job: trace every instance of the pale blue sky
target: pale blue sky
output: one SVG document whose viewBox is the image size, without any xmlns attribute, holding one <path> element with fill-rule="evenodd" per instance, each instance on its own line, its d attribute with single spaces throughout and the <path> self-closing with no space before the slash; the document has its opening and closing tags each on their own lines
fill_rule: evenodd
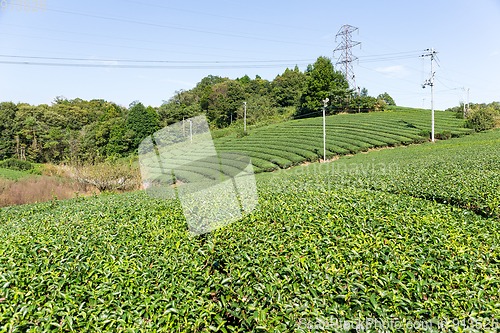
<svg viewBox="0 0 500 333">
<path fill-rule="evenodd" d="M 352 38 L 363 43 L 353 51 L 361 60 L 354 65 L 357 85 L 367 88 L 370 95 L 377 95 L 386 91 L 393 97 L 398 105 L 430 108 L 430 88 L 422 89 L 421 84 L 430 74 L 430 61 L 417 57 L 425 48 L 434 47 L 438 52 L 441 67 L 436 66 L 435 108 L 444 109 L 458 104 L 463 97 L 461 87 L 470 88 L 470 100 L 477 103 L 500 100 L 500 2 L 496 0 L 456 1 L 270 1 L 212 0 L 162 1 L 148 0 L 72 1 L 46 0 L 46 11 L 35 12 L 10 10 L 0 11 L 0 62 L 70 63 L 107 65 L 111 63 L 91 60 L 112 59 L 213 62 L 221 63 L 164 63 L 156 65 L 189 66 L 199 68 L 166 68 L 58 67 L 0 63 L 0 101 L 26 102 L 32 104 L 49 103 L 57 96 L 88 99 L 105 99 L 126 106 L 135 99 L 149 105 L 158 106 L 180 89 L 190 89 L 205 76 L 210 74 L 235 78 L 247 74 L 253 78 L 257 74 L 269 81 L 296 63 L 302 71 L 320 55 L 331 57 L 336 46 L 335 35 L 343 24 L 348 24 L 360 28 Z M 388 61 L 368 61 L 370 56 L 412 51 L 413 57 Z M 19 56 L 84 59 L 76 61 L 4 57 Z M 136 65 L 154 65 L 150 63 L 132 63 Z M 212 68 L 200 68 L 201 64 Z"/>
</svg>

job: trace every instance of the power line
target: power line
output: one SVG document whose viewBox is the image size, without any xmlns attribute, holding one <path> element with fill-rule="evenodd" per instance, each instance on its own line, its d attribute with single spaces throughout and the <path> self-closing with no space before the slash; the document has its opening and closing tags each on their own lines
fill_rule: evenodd
<svg viewBox="0 0 500 333">
<path fill-rule="evenodd" d="M 249 39 L 281 43 L 298 45 L 307 46 L 323 46 L 323 45 L 304 43 L 265 38 L 247 36 L 229 33 L 209 31 L 205 29 L 186 27 L 182 27 L 163 24 L 159 23 L 155 23 L 151 21 L 146 22 L 132 19 L 128 18 L 114 17 L 105 16 L 97 14 L 88 14 L 81 12 L 74 12 L 67 10 L 60 10 L 52 8 L 48 8 L 47 11 L 58 12 L 68 14 L 95 18 L 135 24 L 178 30 L 194 32 L 216 35 Z"/>
<path fill-rule="evenodd" d="M 359 57 L 360 60 L 369 61 L 373 60 L 376 61 L 379 59 L 383 59 L 402 58 L 409 58 L 421 53 L 421 50 L 416 50 L 414 51 L 401 52 L 382 54 L 374 54 L 370 55 L 360 56 Z M 371 52 L 363 51 L 369 53 Z"/>
<path fill-rule="evenodd" d="M 203 15 L 229 19 L 246 22 L 276 26 L 304 30 L 323 32 L 327 31 L 317 29 L 309 28 L 302 26 L 301 27 L 289 25 L 280 24 L 261 21 L 251 20 L 244 18 L 239 18 L 228 16 L 208 13 L 196 11 L 177 8 L 162 5 L 146 3 L 144 2 L 128 0 L 121 0 L 121 1 L 140 4 L 159 8 L 163 8 L 167 9 Z"/>
<path fill-rule="evenodd" d="M 211 69 L 234 68 L 281 68 L 284 66 L 291 67 L 297 65 L 297 63 L 264 64 L 242 65 L 197 65 L 199 66 L 193 65 L 127 65 L 105 64 L 59 63 L 53 62 L 49 63 L 39 62 L 17 61 L 0 61 L 0 64 L 21 65 L 44 66 L 69 67 L 96 68 L 120 68 L 124 69 L 126 68 L 131 69 L 135 68 L 150 69 Z"/>
<path fill-rule="evenodd" d="M 446 70 L 441 66 L 440 61 L 440 60 L 436 54 L 436 62 L 438 65 L 443 71 L 446 77 L 451 84 L 452 81 L 449 76 Z M 438 81 L 446 87 L 451 90 L 452 88 L 449 87 L 443 84 L 445 83 Z M 457 91 L 457 96 L 460 101 L 460 97 Z M 454 89 L 458 89 L 460 88 L 456 88 Z"/>
<path fill-rule="evenodd" d="M 11 61 L 2 60 L 0 63 L 7 64 L 48 66 L 69 67 L 100 67 L 123 68 L 148 68 L 157 69 L 161 68 L 192 69 L 240 68 L 275 68 L 285 66 L 306 65 L 315 61 L 312 59 L 266 60 L 216 60 L 212 61 L 162 60 L 121 59 L 110 59 L 98 58 L 90 59 L 86 58 L 33 56 L 11 55 L 2 54 L 0 57 L 6 58 L 25 59 L 51 60 L 64 61 L 83 61 L 92 63 L 74 63 L 52 62 Z M 172 65 L 138 65 L 133 63 L 167 64 Z M 108 62 L 108 64 L 96 64 L 91 62 Z M 379 55 L 382 57 L 388 55 Z M 122 64 L 124 63 L 131 63 L 133 64 Z"/>
<path fill-rule="evenodd" d="M 415 82 L 401 78 L 395 76 L 379 71 L 363 66 L 360 65 L 358 66 L 369 70 L 375 72 L 397 79 L 412 83 L 413 84 L 415 84 Z"/>
<path fill-rule="evenodd" d="M 219 60 L 213 61 L 191 61 L 163 60 L 158 60 L 116 59 L 103 59 L 75 58 L 53 57 L 32 56 L 10 55 L 0 55 L 0 57 L 19 58 L 35 59 L 54 60 L 81 61 L 92 61 L 115 62 L 121 62 L 144 63 L 186 63 L 201 64 L 206 63 L 210 64 L 227 63 L 283 63 L 301 62 L 299 63 L 315 61 L 311 59 L 284 60 L 253 60 L 223 61 Z"/>
<path fill-rule="evenodd" d="M 361 63 L 372 62 L 391 61 L 416 58 L 414 57 L 418 54 L 415 53 L 414 54 L 397 56 L 389 57 L 369 58 L 368 59 L 360 57 L 359 59 Z"/>
<path fill-rule="evenodd" d="M 144 50 L 151 51 L 155 51 L 169 53 L 177 53 L 181 54 L 200 55 L 200 53 L 192 52 L 173 51 L 169 50 L 158 49 L 152 48 L 147 48 L 134 46 L 112 45 L 114 44 L 105 43 L 87 42 L 70 40 L 66 39 L 52 38 L 47 37 L 31 36 L 25 35 L 0 32 L 0 34 L 21 37 L 25 37 L 39 39 L 57 41 L 67 42 L 81 44 L 94 45 L 110 47 L 115 47 L 129 49 Z M 229 58 L 236 58 L 233 56 L 216 55 L 204 54 L 207 56 L 217 56 Z"/>
<path fill-rule="evenodd" d="M 176 46 L 184 46 L 196 48 L 223 51 L 227 51 L 251 53 L 263 54 L 267 54 L 282 55 L 281 53 L 268 52 L 264 52 L 251 50 L 239 50 L 227 48 L 220 47 L 216 47 L 204 46 L 198 44 L 194 45 L 166 42 L 148 40 L 146 39 L 138 39 L 121 37 L 98 34 L 93 34 L 71 31 L 65 31 L 54 29 L 35 27 L 26 26 L 14 24 L 0 23 L 2 25 L 24 28 L 31 29 L 47 31 L 51 31 L 55 32 L 66 33 L 73 35 L 78 35 L 94 37 L 105 38 L 109 38 L 115 40 L 117 39 L 121 40 L 137 42 L 144 43 L 152 43 L 156 45 L 161 44 L 161 45 Z M 190 54 L 196 54 L 201 55 L 198 53 L 187 53 Z M 78 41 L 72 41 L 76 43 Z M 121 47 L 120 45 L 115 47 Z M 35 38 L 40 38 L 38 37 L 32 37 Z"/>
<path fill-rule="evenodd" d="M 284 62 L 288 63 L 295 62 L 299 63 L 308 62 L 310 63 L 316 61 L 313 59 L 300 59 L 278 60 L 224 60 L 202 61 L 195 60 L 191 61 L 181 60 L 182 61 L 174 60 L 150 60 L 128 59 L 114 59 L 88 58 L 55 57 L 32 56 L 14 55 L 8 55 L 2 54 L 0 57 L 15 58 L 37 59 L 50 60 L 79 61 L 97 61 L 120 62 L 152 63 L 274 63 Z M 375 55 L 373 59 L 366 59 L 366 57 L 361 58 L 362 62 L 371 62 L 392 60 L 394 58 L 388 57 L 385 55 Z M 407 55 L 403 58 L 413 58 L 415 55 Z"/>
<path fill-rule="evenodd" d="M 479 87 L 474 85 L 470 85 L 469 83 L 465 83 L 451 79 L 447 72 L 447 71 L 442 65 L 439 59 L 437 59 L 438 66 L 442 69 L 445 74 L 445 75 L 450 82 L 450 83 L 453 82 L 460 84 L 461 86 L 468 85 L 466 86 L 471 86 L 476 88 L 479 90 L 494 92 L 498 92 L 499 91 L 495 90 L 480 88 Z M 473 77 L 475 76 L 472 76 L 455 71 L 453 72 L 467 76 Z M 457 93 L 458 98 L 460 99 L 460 95 Z M 495 82 L 495 84 L 498 84 L 498 82 Z M 486 82 L 490 82 L 492 81 L 488 81 Z"/>
</svg>

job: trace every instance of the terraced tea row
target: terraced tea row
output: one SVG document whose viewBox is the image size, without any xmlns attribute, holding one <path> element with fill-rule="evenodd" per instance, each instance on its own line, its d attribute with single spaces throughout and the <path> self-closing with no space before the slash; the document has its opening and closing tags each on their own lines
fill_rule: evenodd
<svg viewBox="0 0 500 333">
<path fill-rule="evenodd" d="M 403 194 L 466 208 L 485 216 L 500 218 L 500 130 L 489 131 L 464 137 L 424 144 L 419 146 L 399 147 L 393 150 L 387 150 L 375 151 L 363 156 L 358 155 L 343 157 L 336 161 L 324 164 L 315 164 L 304 167 L 297 167 L 287 171 L 281 171 L 271 177 L 278 177 L 281 183 L 285 177 L 297 175 L 310 174 L 314 175 L 319 172 L 328 176 L 327 181 L 323 186 L 345 186 L 370 189 L 392 193 Z"/>
<path fill-rule="evenodd" d="M 228 332 L 288 332 L 300 329 L 302 323 L 335 318 L 354 321 L 374 318 L 407 321 L 468 317 L 473 312 L 477 321 L 499 317 L 498 296 L 500 292 L 500 226 L 498 222 L 499 174 L 499 130 L 419 146 L 401 147 L 345 157 L 333 162 L 258 175 L 259 209 L 237 222 L 204 237 L 188 237 L 180 203 L 175 200 L 153 200 L 141 192 L 120 195 L 92 197 L 7 208 L 0 211 L 0 324 L 5 331 L 56 330 L 97 331 L 148 330 L 188 332 L 193 331 L 224 330 Z"/>
<path fill-rule="evenodd" d="M 326 120 L 326 155 L 328 159 L 338 155 L 342 155 L 366 151 L 372 148 L 420 143 L 426 140 L 422 135 L 422 130 L 430 130 L 429 111 L 422 111 L 395 110 L 388 112 L 381 112 L 366 114 L 328 116 Z M 250 156 L 257 172 L 284 168 L 307 161 L 313 161 L 323 158 L 323 135 L 322 118 L 313 118 L 286 122 L 256 129 L 249 131 L 249 136 L 238 138 L 234 135 L 215 140 L 216 148 L 221 151 L 241 151 Z M 470 129 L 462 128 L 463 120 L 457 119 L 453 113 L 443 112 L 436 112 L 436 133 L 449 131 L 451 135 L 456 137 L 471 133 Z"/>
</svg>

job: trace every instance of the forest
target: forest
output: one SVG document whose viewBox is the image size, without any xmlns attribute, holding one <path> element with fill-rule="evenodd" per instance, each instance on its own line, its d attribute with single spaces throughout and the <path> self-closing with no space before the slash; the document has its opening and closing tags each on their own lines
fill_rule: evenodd
<svg viewBox="0 0 500 333">
<path fill-rule="evenodd" d="M 141 140 L 164 126 L 201 114 L 206 114 L 212 130 L 242 127 L 246 103 L 247 125 L 276 121 L 292 118 L 314 117 L 322 115 L 323 99 L 329 98 L 329 104 L 326 109 L 327 115 L 342 112 L 363 112 L 383 110 L 386 105 L 395 105 L 394 100 L 386 93 L 373 97 L 369 96 L 367 89 L 350 89 L 342 74 L 335 69 L 330 59 L 322 56 L 302 72 L 297 68 L 287 69 L 271 81 L 263 79 L 257 75 L 253 80 L 246 75 L 235 79 L 211 75 L 206 76 L 190 90 L 179 90 L 159 107 L 145 106 L 139 101 L 134 101 L 127 107 L 102 99 L 84 100 L 79 98 L 69 99 L 58 95 L 51 104 L 30 105 L 26 103 L 0 102 L 0 160 L 12 157 L 38 163 L 85 162 L 98 162 L 111 158 L 117 158 L 134 154 Z"/>
</svg>

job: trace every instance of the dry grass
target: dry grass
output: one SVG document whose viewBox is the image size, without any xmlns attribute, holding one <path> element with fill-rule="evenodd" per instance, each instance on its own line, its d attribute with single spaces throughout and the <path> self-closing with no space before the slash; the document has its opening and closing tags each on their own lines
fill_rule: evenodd
<svg viewBox="0 0 500 333">
<path fill-rule="evenodd" d="M 66 178 L 70 178 L 70 177 L 65 168 L 61 166 L 49 163 L 45 163 L 41 169 L 42 174 L 45 176 L 57 177 Z"/>
<path fill-rule="evenodd" d="M 0 207 L 26 204 L 31 203 L 47 201 L 57 199 L 67 199 L 74 198 L 77 194 L 74 192 L 79 192 L 79 195 L 86 194 L 86 188 L 82 188 L 80 185 L 73 182 L 65 181 L 54 178 L 46 177 L 28 177 L 14 181 L 3 178 L 0 178 Z"/>
<path fill-rule="evenodd" d="M 111 192 L 124 192 L 138 190 L 142 188 L 141 176 L 140 169 L 126 163 L 117 163 L 105 162 L 100 164 L 92 165 L 60 166 L 59 168 L 63 170 L 66 174 L 65 176 L 70 178 L 81 184 L 91 186 L 100 192 L 106 191 Z"/>
<path fill-rule="evenodd" d="M 104 191 L 114 193 L 119 193 L 138 190 L 142 189 L 140 169 L 128 164 L 119 164 L 106 162 L 98 165 L 70 166 L 64 165 L 44 164 L 41 169 L 43 176 L 31 176 L 15 180 L 11 180 L 0 176 L 0 207 L 26 204 L 30 203 L 41 202 L 57 199 L 69 199 L 77 196 L 86 196 L 95 194 L 99 194 Z"/>
</svg>

